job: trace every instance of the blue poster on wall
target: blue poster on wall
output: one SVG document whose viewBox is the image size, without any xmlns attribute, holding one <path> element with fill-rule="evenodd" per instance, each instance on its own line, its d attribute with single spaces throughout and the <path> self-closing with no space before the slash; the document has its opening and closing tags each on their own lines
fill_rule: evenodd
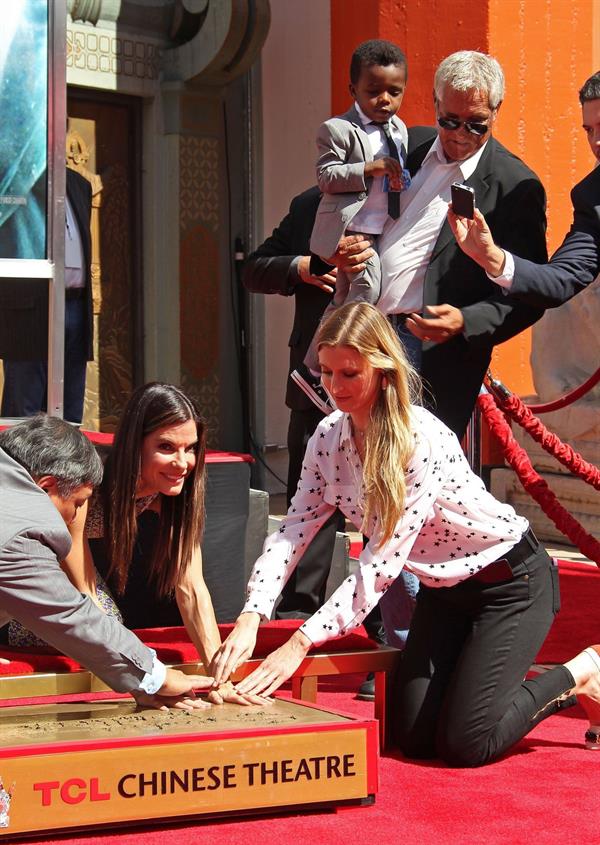
<svg viewBox="0 0 600 845">
<path fill-rule="evenodd" d="M 2 3 L 0 35 L 0 174 L 0 258 L 46 259 L 47 253 L 46 210 L 47 178 L 48 24 L 48 0 L 12 0 Z"/>
</svg>

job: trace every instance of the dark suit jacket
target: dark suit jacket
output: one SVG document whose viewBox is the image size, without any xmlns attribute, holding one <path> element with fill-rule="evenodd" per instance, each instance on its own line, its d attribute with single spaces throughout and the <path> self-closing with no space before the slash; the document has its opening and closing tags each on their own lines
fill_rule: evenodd
<svg viewBox="0 0 600 845">
<path fill-rule="evenodd" d="M 540 266 L 515 255 L 515 274 L 510 293 L 522 300 L 544 308 L 558 306 L 578 293 L 593 281 L 600 271 L 600 165 L 572 189 L 571 193 L 574 215 L 572 226 L 561 246 L 554 254 L 548 264 Z"/>
<path fill-rule="evenodd" d="M 48 351 L 48 281 L 43 279 L 0 279 L 0 358 L 12 360 L 46 360 Z M 81 236 L 86 272 L 85 279 L 87 328 L 86 335 L 87 359 L 93 359 L 93 311 L 91 277 L 91 240 L 90 227 L 91 205 L 91 187 L 89 182 L 77 172 L 67 168 L 67 195 L 71 203 Z"/>
<path fill-rule="evenodd" d="M 424 306 L 448 303 L 460 309 L 465 321 L 464 332 L 441 344 L 423 343 L 422 377 L 425 383 L 425 399 L 430 390 L 430 404 L 436 415 L 461 437 L 464 433 L 495 345 L 509 339 L 538 320 L 543 311 L 504 295 L 482 270 L 459 249 L 446 220 L 443 225 L 434 248 L 424 282 Z M 490 138 L 474 173 L 466 182 L 475 189 L 476 204 L 485 216 L 497 243 L 516 254 L 524 255 L 534 261 L 544 261 L 546 253 L 545 231 L 546 227 L 544 188 L 536 175 L 496 140 Z M 428 127 L 409 128 L 408 166 L 413 174 L 418 170 L 435 137 L 435 131 Z"/>
<path fill-rule="evenodd" d="M 302 363 L 308 347 L 331 296 L 318 288 L 300 281 L 292 269 L 292 263 L 296 257 L 310 254 L 309 243 L 312 229 L 321 195 L 316 185 L 293 199 L 288 213 L 265 242 L 247 258 L 243 273 L 243 284 L 251 292 L 266 294 L 278 294 L 295 297 L 294 322 L 289 340 L 290 354 L 290 372 Z M 288 377 L 286 396 L 286 405 L 293 410 L 314 410 L 314 404 Z M 328 266 L 315 256 L 310 267 L 319 275 L 327 272 Z"/>
</svg>

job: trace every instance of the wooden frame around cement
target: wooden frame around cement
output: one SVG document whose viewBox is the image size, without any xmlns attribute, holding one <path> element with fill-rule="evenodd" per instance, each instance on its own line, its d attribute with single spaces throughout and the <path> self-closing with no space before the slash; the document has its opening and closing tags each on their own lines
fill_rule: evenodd
<svg viewBox="0 0 600 845">
<path fill-rule="evenodd" d="M 380 747 L 384 747 L 387 729 L 386 718 L 386 706 L 390 687 L 389 680 L 401 653 L 393 647 L 381 646 L 376 649 L 340 652 L 310 654 L 305 658 L 292 678 L 292 694 L 294 698 L 315 704 L 317 697 L 318 681 L 320 677 L 373 672 L 375 676 L 374 716 L 379 720 Z M 71 672 L 42 672 L 23 675 L 0 675 L 0 699 L 5 700 L 50 696 L 83 694 L 109 691 L 109 687 L 87 669 Z M 261 659 L 251 659 L 238 669 L 233 680 L 239 680 L 249 674 L 261 663 Z M 173 664 L 178 669 L 188 674 L 206 674 L 202 663 Z"/>
</svg>

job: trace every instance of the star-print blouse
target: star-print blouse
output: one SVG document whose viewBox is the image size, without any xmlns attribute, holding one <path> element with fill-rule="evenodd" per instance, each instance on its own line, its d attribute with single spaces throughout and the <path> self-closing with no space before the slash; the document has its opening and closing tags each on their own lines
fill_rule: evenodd
<svg viewBox="0 0 600 845">
<path fill-rule="evenodd" d="M 343 634 L 360 625 L 405 565 L 424 584 L 431 587 L 450 587 L 468 578 L 505 554 L 517 543 L 528 528 L 528 520 L 517 515 L 510 505 L 500 503 L 486 490 L 481 480 L 471 470 L 454 433 L 423 407 L 411 406 L 411 418 L 415 447 L 406 471 L 406 495 L 404 512 L 391 539 L 377 549 L 380 533 L 376 517 L 367 532 L 371 539 L 360 555 L 358 571 L 345 579 L 322 608 L 303 624 L 301 629 L 312 642 L 319 643 Z M 308 444 L 298 487 L 287 514 L 278 531 L 267 538 L 262 554 L 252 570 L 244 612 L 258 612 L 267 620 L 279 594 L 311 540 L 337 506 L 359 529 L 362 523 L 363 507 L 361 500 L 362 464 L 353 439 L 349 416 L 337 410 L 321 422 Z"/>
</svg>

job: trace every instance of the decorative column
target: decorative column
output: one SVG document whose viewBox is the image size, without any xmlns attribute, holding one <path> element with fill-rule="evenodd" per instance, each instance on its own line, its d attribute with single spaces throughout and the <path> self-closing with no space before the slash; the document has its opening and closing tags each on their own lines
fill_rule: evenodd
<svg viewBox="0 0 600 845">
<path fill-rule="evenodd" d="M 163 337 L 156 335 L 156 362 L 164 354 L 173 366 L 176 356 L 179 362 L 179 380 L 184 388 L 198 403 L 208 421 L 210 441 L 227 448 L 239 448 L 241 432 L 241 399 L 237 385 L 237 374 L 222 365 L 236 339 L 231 324 L 232 234 L 229 230 L 231 196 L 241 198 L 241 186 L 229 185 L 228 139 L 224 119 L 224 101 L 228 85 L 247 70 L 258 54 L 268 30 L 269 12 L 267 0 L 207 3 L 202 0 L 185 0 L 181 5 L 180 27 L 189 38 L 181 45 L 165 51 L 162 58 L 161 117 L 165 141 L 161 146 L 167 157 L 161 165 L 169 175 L 170 209 L 174 210 L 173 197 L 177 195 L 176 224 L 178 228 L 178 279 L 169 279 L 168 292 L 178 291 L 178 314 L 171 313 L 171 330 Z M 158 317 L 159 305 L 150 306 Z M 156 292 L 165 292 L 164 281 Z M 223 371 L 230 377 L 222 379 Z"/>
</svg>

